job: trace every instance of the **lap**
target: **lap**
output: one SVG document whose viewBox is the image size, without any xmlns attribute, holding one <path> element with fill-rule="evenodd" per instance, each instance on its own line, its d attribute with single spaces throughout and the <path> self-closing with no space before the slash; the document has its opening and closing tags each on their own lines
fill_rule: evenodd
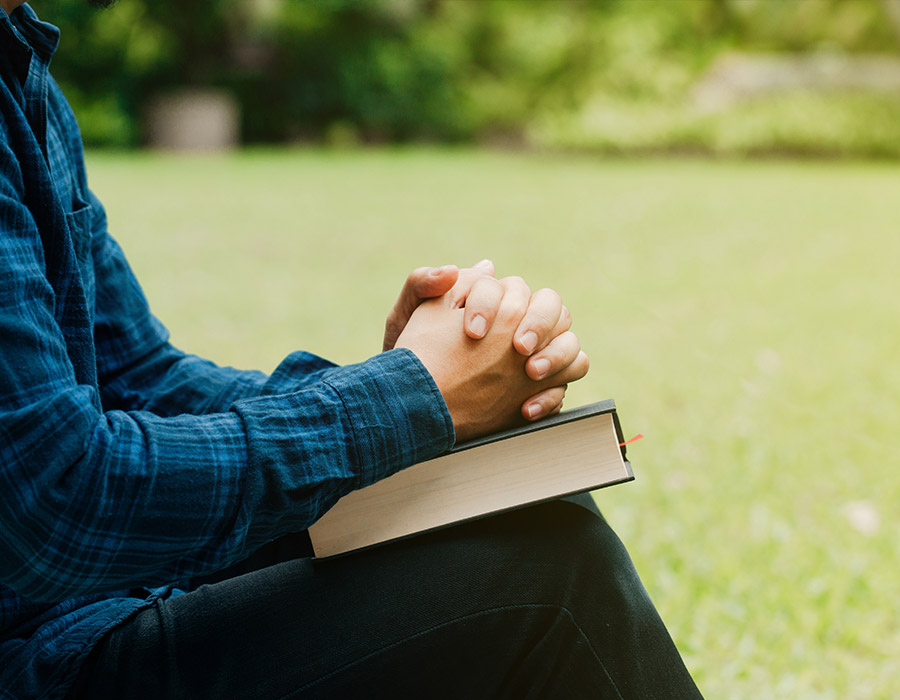
<svg viewBox="0 0 900 700">
<path fill-rule="evenodd" d="M 622 658 L 650 642 L 676 675 L 687 675 L 635 572 L 623 547 L 599 515 L 572 503 L 552 502 L 331 560 L 295 558 L 209 583 L 144 612 L 108 636 L 93 656 L 93 668 L 83 674 L 83 697 L 249 698 L 322 697 L 525 697 L 522 688 L 543 688 L 536 697 L 548 697 L 552 688 L 562 697 L 580 697 L 568 684 L 573 676 L 596 697 L 621 697 L 619 686 L 633 682 L 635 660 Z M 265 556 L 285 556 L 275 548 Z"/>
</svg>

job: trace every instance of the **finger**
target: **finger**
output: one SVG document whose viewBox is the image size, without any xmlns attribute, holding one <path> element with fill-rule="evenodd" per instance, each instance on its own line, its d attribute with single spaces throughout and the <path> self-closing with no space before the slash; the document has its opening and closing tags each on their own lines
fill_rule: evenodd
<svg viewBox="0 0 900 700">
<path fill-rule="evenodd" d="M 548 343 L 551 342 L 560 335 L 569 330 L 572 324 L 572 319 L 569 311 L 567 307 L 563 305 L 560 317 L 555 327 L 550 331 Z"/>
<path fill-rule="evenodd" d="M 423 267 L 413 270 L 408 276 L 394 305 L 394 310 L 402 314 L 410 315 L 422 300 L 439 296 L 449 291 L 457 281 L 460 270 L 454 265 L 446 265 L 439 267 Z"/>
<path fill-rule="evenodd" d="M 569 330 L 572 325 L 572 319 L 571 314 L 567 306 L 563 305 L 562 308 L 561 313 L 556 326 L 551 333 L 551 339 Z"/>
<path fill-rule="evenodd" d="M 448 292 L 457 281 L 460 273 L 459 267 L 452 265 L 445 265 L 438 267 L 425 267 L 414 270 L 408 277 L 401 292 L 401 296 L 413 303 L 413 310 L 422 300 L 440 296 Z"/>
<path fill-rule="evenodd" d="M 466 305 L 469 293 L 475 282 L 482 278 L 494 278 L 494 266 L 491 260 L 485 259 L 468 268 L 463 268 L 459 270 L 459 276 L 447 295 L 448 304 L 452 307 L 460 308 Z"/>
<path fill-rule="evenodd" d="M 522 404 L 522 416 L 528 420 L 535 420 L 558 413 L 561 409 L 567 386 L 563 385 L 547 389 L 531 397 Z"/>
<path fill-rule="evenodd" d="M 423 267 L 415 269 L 409 274 L 393 307 L 389 313 L 385 325 L 385 332 L 383 346 L 384 351 L 392 349 L 396 341 L 410 317 L 422 300 L 443 295 L 450 290 L 458 279 L 459 269 L 454 265 L 446 265 L 439 267 Z"/>
<path fill-rule="evenodd" d="M 487 332 L 493 323 L 502 301 L 504 294 L 504 289 L 500 282 L 492 277 L 481 277 L 473 284 L 465 304 L 464 315 L 464 326 L 466 334 L 473 339 L 481 339 Z"/>
<path fill-rule="evenodd" d="M 547 375 L 544 380 L 541 380 L 540 385 L 547 387 L 557 385 L 567 384 L 580 379 L 586 375 L 589 369 L 590 362 L 588 357 L 584 351 L 579 351 L 577 355 L 573 361 L 558 372 Z"/>
<path fill-rule="evenodd" d="M 478 270 L 480 274 L 485 274 L 492 277 L 495 276 L 495 271 L 493 262 L 489 259 L 484 259 L 474 264 L 471 270 Z"/>
<path fill-rule="evenodd" d="M 520 354 L 528 356 L 543 348 L 555 337 L 553 332 L 556 328 L 562 313 L 563 305 L 559 294 L 551 289 L 544 288 L 534 292 L 531 296 L 527 312 L 518 327 L 514 335 L 514 345 Z"/>
<path fill-rule="evenodd" d="M 499 279 L 504 291 L 503 299 L 497 314 L 497 320 L 502 320 L 506 326 L 508 332 L 517 326 L 526 313 L 531 295 L 531 290 L 522 277 L 512 276 Z"/>
<path fill-rule="evenodd" d="M 526 374 L 535 381 L 540 381 L 556 374 L 568 367 L 576 360 L 581 350 L 580 342 L 577 336 L 571 331 L 567 331 L 552 340 L 546 347 L 528 358 L 525 364 Z"/>
</svg>

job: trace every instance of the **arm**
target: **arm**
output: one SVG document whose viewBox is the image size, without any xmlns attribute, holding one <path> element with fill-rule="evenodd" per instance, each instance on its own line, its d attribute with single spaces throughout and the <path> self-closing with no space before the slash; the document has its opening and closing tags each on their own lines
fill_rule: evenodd
<svg viewBox="0 0 900 700">
<path fill-rule="evenodd" d="M 343 494 L 451 447 L 454 431 L 440 393 L 420 363 L 410 351 L 397 350 L 357 365 L 329 370 L 322 380 L 298 390 L 236 401 L 230 410 L 199 415 L 159 415 L 143 410 L 103 410 L 97 386 L 77 381 L 61 323 L 57 292 L 47 279 L 41 239 L 29 211 L 23 205 L 22 183 L 9 152 L 0 153 L 0 254 L 0 493 L 0 581 L 27 598 L 46 601 L 137 585 L 153 585 L 212 571 L 237 561 L 263 543 L 283 533 L 305 528 Z M 129 358 L 101 362 L 101 372 L 112 383 L 152 357 L 164 357 L 164 332 L 145 316 L 133 324 L 111 324 L 97 336 L 105 358 Z M 140 300 L 139 289 L 120 280 L 129 277 L 122 258 L 115 256 L 101 262 L 97 277 L 98 299 L 119 298 L 124 308 Z M 178 392 L 152 380 L 153 391 L 142 399 L 148 406 Z M 105 300 L 99 324 L 112 317 L 110 302 Z M 181 360 L 176 357 L 162 374 L 168 377 Z M 203 396 L 227 394 L 216 387 Z"/>
</svg>

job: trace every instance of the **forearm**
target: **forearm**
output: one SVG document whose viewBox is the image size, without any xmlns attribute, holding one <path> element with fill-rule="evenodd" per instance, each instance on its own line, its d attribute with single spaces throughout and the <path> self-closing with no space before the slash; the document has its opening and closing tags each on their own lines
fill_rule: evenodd
<svg viewBox="0 0 900 700">
<path fill-rule="evenodd" d="M 201 415 L 225 411 L 236 401 L 261 396 L 287 393 L 308 387 L 322 379 L 337 367 L 333 363 L 306 352 L 294 352 L 285 359 L 270 376 L 256 370 L 243 370 L 219 366 L 208 360 L 182 352 L 165 342 L 155 350 L 115 375 L 100 378 L 101 394 L 104 410 L 145 410 L 161 416 L 171 416 L 186 413 Z"/>
<path fill-rule="evenodd" d="M 328 379 L 298 392 L 238 401 L 231 411 L 200 416 L 161 417 L 147 412 L 98 411 L 90 408 L 89 387 L 73 387 L 33 410 L 58 418 L 43 430 L 35 429 L 31 415 L 7 416 L 4 427 L 17 432 L 18 463 L 0 475 L 3 492 L 21 494 L 0 506 L 0 580 L 25 596 L 37 600 L 57 600 L 83 593 L 162 583 L 211 572 L 243 558 L 261 544 L 284 533 L 305 528 L 341 496 L 418 461 L 435 456 L 453 445 L 453 430 L 445 406 L 427 372 L 410 352 L 398 350 L 332 373 Z"/>
</svg>

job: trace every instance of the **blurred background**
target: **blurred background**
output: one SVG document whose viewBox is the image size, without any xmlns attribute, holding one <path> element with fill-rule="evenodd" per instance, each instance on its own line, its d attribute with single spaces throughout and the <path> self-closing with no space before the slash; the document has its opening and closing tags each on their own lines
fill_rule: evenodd
<svg viewBox="0 0 900 700">
<path fill-rule="evenodd" d="M 125 0 L 100 13 L 81 0 L 34 1 L 37 11 L 64 31 L 53 67 L 79 118 L 87 145 L 90 183 L 107 207 L 111 225 L 176 345 L 223 363 L 269 370 L 298 346 L 348 364 L 380 351 L 383 320 L 410 268 L 493 258 L 499 275 L 522 274 L 532 285 L 559 289 L 593 365 L 589 376 L 569 388 L 567 406 L 615 397 L 625 432 L 646 437 L 628 448 L 638 480 L 595 496 L 624 542 L 706 697 L 838 700 L 900 698 L 900 438 L 900 253 L 900 0 L 193 0 Z"/>
<path fill-rule="evenodd" d="M 480 0 L 203 0 L 125 0 L 108 12 L 93 12 L 83 0 L 57 0 L 52 12 L 67 41 L 54 62 L 55 73 L 81 118 L 85 142 L 91 146 L 130 147 L 151 142 L 158 129 L 160 98 L 219 95 L 237 116 L 240 143 L 318 143 L 469 142 L 619 153 L 789 154 L 897 157 L 900 153 L 900 8 L 899 0 Z"/>
</svg>

